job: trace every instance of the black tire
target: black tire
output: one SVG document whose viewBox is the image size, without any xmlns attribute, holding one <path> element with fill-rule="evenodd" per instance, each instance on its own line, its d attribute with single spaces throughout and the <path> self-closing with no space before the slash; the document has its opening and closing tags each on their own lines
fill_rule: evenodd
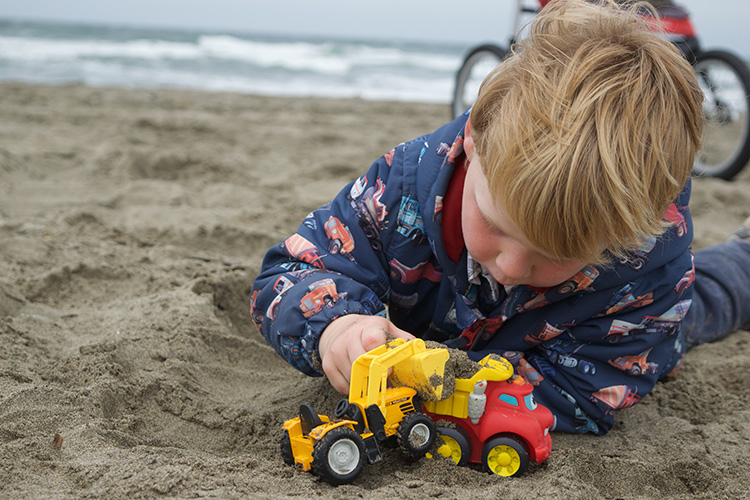
<svg viewBox="0 0 750 500">
<path fill-rule="evenodd" d="M 529 463 L 528 452 L 524 444 L 516 438 L 509 436 L 503 436 L 494 438 L 487 442 L 483 448 L 482 455 L 482 464 L 487 472 L 506 477 L 512 477 L 522 475 Z"/>
<path fill-rule="evenodd" d="M 479 86 L 490 71 L 506 57 L 507 51 L 499 46 L 492 44 L 486 44 L 474 48 L 467 54 L 456 77 L 452 107 L 452 116 L 457 117 L 466 111 L 476 99 Z"/>
<path fill-rule="evenodd" d="M 591 375 L 591 376 L 595 375 L 596 371 L 596 369 L 594 365 L 590 363 L 586 362 L 580 361 L 578 365 L 579 372 L 585 375 Z"/>
<path fill-rule="evenodd" d="M 284 430 L 280 442 L 281 454 L 285 464 L 290 465 L 294 465 L 294 458 L 291 445 L 290 437 L 288 431 Z"/>
<path fill-rule="evenodd" d="M 456 465 L 461 466 L 467 465 L 471 452 L 471 443 L 469 438 L 461 428 L 437 427 L 436 434 L 436 453 L 452 460 Z M 445 446 L 446 448 L 444 452 L 441 449 Z"/>
<path fill-rule="evenodd" d="M 347 484 L 355 480 L 362 472 L 366 458 L 364 441 L 358 434 L 348 427 L 338 427 L 326 433 L 324 437 L 314 445 L 312 467 L 312 471 L 321 478 L 333 485 Z"/>
<path fill-rule="evenodd" d="M 557 294 L 558 293 L 562 295 L 569 293 L 573 291 L 577 288 L 578 284 L 577 282 L 573 281 L 566 281 L 566 282 L 558 286 L 557 290 Z"/>
<path fill-rule="evenodd" d="M 397 432 L 397 440 L 402 449 L 414 457 L 422 457 L 429 451 L 435 442 L 436 434 L 436 427 L 432 419 L 423 413 L 419 412 L 415 412 L 405 416 L 402 421 Z"/>
<path fill-rule="evenodd" d="M 703 141 L 703 149 L 697 154 L 692 173 L 698 176 L 710 176 L 730 180 L 744 168 L 750 160 L 750 71 L 746 63 L 731 53 L 720 49 L 697 53 L 694 66 L 699 83 L 705 95 L 703 106 L 705 115 Z"/>
<path fill-rule="evenodd" d="M 334 240 L 329 243 L 328 248 L 329 253 L 334 254 L 338 254 L 342 247 L 340 240 Z"/>
</svg>

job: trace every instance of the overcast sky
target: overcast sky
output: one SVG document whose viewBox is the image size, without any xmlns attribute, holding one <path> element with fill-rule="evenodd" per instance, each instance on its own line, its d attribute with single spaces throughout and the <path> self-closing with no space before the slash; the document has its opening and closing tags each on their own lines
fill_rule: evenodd
<svg viewBox="0 0 750 500">
<path fill-rule="evenodd" d="M 511 12 L 516 0 L 377 0 L 372 2 L 321 0 L 132 0 L 111 2 L 103 0 L 0 0 L 0 18 L 36 19 L 115 23 L 119 24 L 222 29 L 279 34 L 309 34 L 338 37 L 388 38 L 457 41 L 469 44 L 490 39 L 507 39 L 511 24 Z M 744 56 L 750 56 L 750 38 L 747 34 L 750 17 L 750 0 L 681 0 L 681 4 L 691 12 L 693 21 L 705 47 L 730 47 Z"/>
</svg>

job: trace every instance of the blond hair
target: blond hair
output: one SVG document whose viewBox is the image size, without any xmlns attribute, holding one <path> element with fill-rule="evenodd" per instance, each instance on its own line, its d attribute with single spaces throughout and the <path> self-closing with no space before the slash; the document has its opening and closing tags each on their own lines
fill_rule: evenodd
<svg viewBox="0 0 750 500">
<path fill-rule="evenodd" d="M 514 47 L 513 54 L 485 79 L 470 116 L 473 140 L 492 193 L 498 193 L 506 212 L 532 244 L 557 260 L 587 260 L 598 265 L 604 262 L 603 247 L 618 257 L 647 237 L 661 234 L 668 225 L 661 217 L 689 179 L 695 154 L 700 146 L 703 125 L 702 94 L 693 70 L 673 45 L 652 31 L 635 9 L 649 8 L 640 3 L 625 9 L 610 0 L 595 4 L 580 0 L 552 1 L 530 25 L 529 35 Z"/>
</svg>

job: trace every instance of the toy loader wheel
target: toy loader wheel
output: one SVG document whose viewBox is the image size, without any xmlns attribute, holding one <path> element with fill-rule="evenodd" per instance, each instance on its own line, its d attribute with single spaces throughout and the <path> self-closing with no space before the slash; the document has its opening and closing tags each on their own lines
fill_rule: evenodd
<svg viewBox="0 0 750 500">
<path fill-rule="evenodd" d="M 348 427 L 338 427 L 327 432 L 323 438 L 315 444 L 313 452 L 312 470 L 316 474 L 333 485 L 345 484 L 354 481 L 362 472 L 366 458 L 364 441 L 358 434 Z"/>
<path fill-rule="evenodd" d="M 482 463 L 487 471 L 498 475 L 508 477 L 521 475 L 525 470 L 529 462 L 528 453 L 524 445 L 513 437 L 506 436 L 494 438 L 486 443 L 482 452 Z"/>
<path fill-rule="evenodd" d="M 285 464 L 290 465 L 294 465 L 294 459 L 292 450 L 290 437 L 288 431 L 284 430 L 280 442 L 281 454 Z"/>
<path fill-rule="evenodd" d="M 430 449 L 435 442 L 436 434 L 436 426 L 430 417 L 420 412 L 415 412 L 404 417 L 398 430 L 397 435 L 397 439 L 399 444 L 406 452 L 415 457 L 420 457 L 425 455 Z"/>
</svg>

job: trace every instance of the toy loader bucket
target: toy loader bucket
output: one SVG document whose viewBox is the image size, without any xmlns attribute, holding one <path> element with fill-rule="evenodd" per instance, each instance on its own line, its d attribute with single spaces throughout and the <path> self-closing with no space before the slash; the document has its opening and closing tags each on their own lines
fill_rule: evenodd
<svg viewBox="0 0 750 500">
<path fill-rule="evenodd" d="M 443 393 L 445 366 L 449 358 L 449 353 L 447 349 L 436 348 L 438 349 L 427 349 L 412 356 L 393 366 L 389 379 L 395 387 L 412 387 L 423 399 L 439 401 L 442 397 Z"/>
<path fill-rule="evenodd" d="M 365 408 L 375 403 L 384 410 L 385 404 L 385 395 L 388 380 L 396 387 L 411 387 L 425 399 L 440 399 L 442 395 L 445 365 L 449 357 L 447 349 L 428 349 L 422 339 L 407 340 L 397 338 L 358 357 L 352 366 L 349 401 L 363 400 Z"/>
</svg>

